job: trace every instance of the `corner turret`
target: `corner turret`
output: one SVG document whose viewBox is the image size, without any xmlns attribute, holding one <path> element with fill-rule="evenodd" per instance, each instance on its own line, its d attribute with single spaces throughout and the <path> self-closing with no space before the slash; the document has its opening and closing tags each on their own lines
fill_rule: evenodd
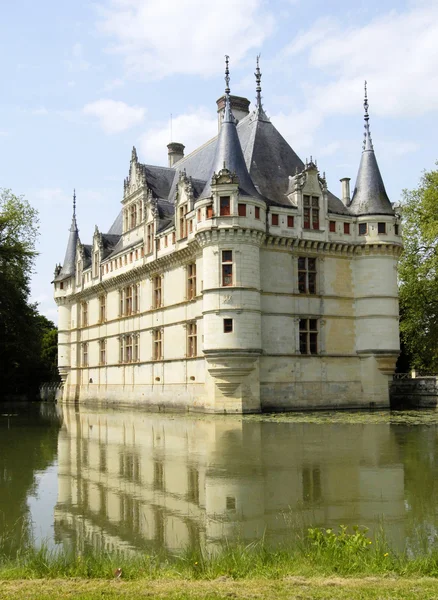
<svg viewBox="0 0 438 600">
<path fill-rule="evenodd" d="M 74 189 L 73 200 L 73 211 L 71 227 L 65 256 L 62 268 L 59 270 L 55 280 L 59 281 L 67 278 L 73 275 L 75 271 L 76 248 L 79 237 L 79 233 L 76 220 L 76 195 Z"/>
<path fill-rule="evenodd" d="M 229 79 L 228 56 L 226 56 L 226 72 L 225 79 L 226 83 L 225 96 L 225 112 L 221 128 L 219 134 L 214 158 L 206 184 L 200 196 L 202 198 L 207 198 L 212 196 L 212 178 L 225 168 L 238 178 L 240 191 L 249 196 L 260 198 L 260 194 L 256 190 L 248 171 L 243 154 L 236 127 L 236 121 L 231 109 L 230 96 Z"/>
<path fill-rule="evenodd" d="M 363 215 L 389 215 L 393 216 L 395 214 L 390 201 L 387 195 L 383 181 L 377 162 L 370 133 L 368 108 L 367 89 L 367 84 L 365 81 L 365 90 L 364 107 L 365 113 L 364 118 L 365 122 L 364 126 L 365 130 L 362 155 L 353 196 L 349 208 L 351 213 L 358 216 Z"/>
</svg>

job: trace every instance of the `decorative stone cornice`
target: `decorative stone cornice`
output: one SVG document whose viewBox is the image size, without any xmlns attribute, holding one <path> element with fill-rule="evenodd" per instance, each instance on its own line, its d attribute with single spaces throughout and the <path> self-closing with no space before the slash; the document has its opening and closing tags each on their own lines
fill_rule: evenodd
<svg viewBox="0 0 438 600">
<path fill-rule="evenodd" d="M 226 228 L 215 228 L 217 229 L 204 230 L 196 233 L 196 239 L 201 248 L 212 245 L 229 242 L 247 244 L 251 244 L 261 246 L 266 236 L 265 232 L 250 229 L 234 228 L 224 229 Z"/>
</svg>

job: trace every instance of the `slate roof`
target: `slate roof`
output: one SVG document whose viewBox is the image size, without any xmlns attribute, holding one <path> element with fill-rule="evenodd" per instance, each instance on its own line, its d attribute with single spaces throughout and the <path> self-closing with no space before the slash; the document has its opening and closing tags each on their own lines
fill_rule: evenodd
<svg viewBox="0 0 438 600">
<path fill-rule="evenodd" d="M 387 195 L 368 130 L 366 133 L 365 147 L 362 153 L 357 179 L 351 202 L 349 206 L 349 211 L 356 216 L 363 215 L 394 215 L 395 212 Z"/>
<path fill-rule="evenodd" d="M 77 243 L 79 238 L 78 229 L 76 221 L 75 213 L 73 213 L 72 224 L 71 224 L 68 242 L 65 256 L 62 268 L 58 274 L 53 281 L 59 281 L 63 280 L 72 275 L 75 271 L 75 263 L 76 251 Z"/>
</svg>

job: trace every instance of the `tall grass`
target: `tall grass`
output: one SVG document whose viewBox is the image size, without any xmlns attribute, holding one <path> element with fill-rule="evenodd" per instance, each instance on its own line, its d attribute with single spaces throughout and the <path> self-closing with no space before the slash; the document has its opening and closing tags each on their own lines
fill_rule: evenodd
<svg viewBox="0 0 438 600">
<path fill-rule="evenodd" d="M 49 549 L 46 545 L 38 549 L 29 548 L 19 552 L 13 559 L 0 555 L 0 579 L 35 578 L 114 578 L 117 569 L 121 569 L 121 577 L 128 580 L 141 579 L 204 579 L 212 580 L 222 577 L 237 579 L 259 578 L 276 579 L 291 575 L 312 576 L 316 575 L 327 576 L 335 574 L 342 576 L 388 575 L 411 576 L 438 576 L 438 546 L 428 552 L 412 559 L 406 552 L 399 554 L 391 551 L 382 532 L 370 538 L 366 529 L 355 527 L 351 529 L 342 526 L 338 529 L 311 528 L 301 537 L 296 537 L 293 542 L 276 549 L 268 547 L 264 540 L 249 544 L 225 544 L 217 551 L 209 553 L 201 548 L 188 550 L 179 554 L 137 554 L 129 556 L 122 553 L 90 552 L 79 554 Z"/>
</svg>

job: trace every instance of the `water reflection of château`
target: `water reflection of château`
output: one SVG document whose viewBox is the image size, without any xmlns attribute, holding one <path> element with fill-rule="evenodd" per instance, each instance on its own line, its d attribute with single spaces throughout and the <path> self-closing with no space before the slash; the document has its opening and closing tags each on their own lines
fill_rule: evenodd
<svg viewBox="0 0 438 600">
<path fill-rule="evenodd" d="M 79 550 L 88 545 L 96 549 L 179 549 L 200 544 L 212 548 L 226 538 L 248 541 L 264 537 L 271 544 L 286 540 L 291 526 L 316 525 L 364 524 L 374 531 L 383 519 L 387 536 L 395 547 L 404 546 L 404 470 L 399 454 L 399 447 L 389 424 L 375 425 L 322 425 L 262 422 L 243 417 L 192 417 L 134 412 L 102 412 L 65 406 L 63 410 L 64 424 L 59 436 L 59 477 L 58 500 L 55 512 L 55 529 L 58 541 Z"/>
</svg>

